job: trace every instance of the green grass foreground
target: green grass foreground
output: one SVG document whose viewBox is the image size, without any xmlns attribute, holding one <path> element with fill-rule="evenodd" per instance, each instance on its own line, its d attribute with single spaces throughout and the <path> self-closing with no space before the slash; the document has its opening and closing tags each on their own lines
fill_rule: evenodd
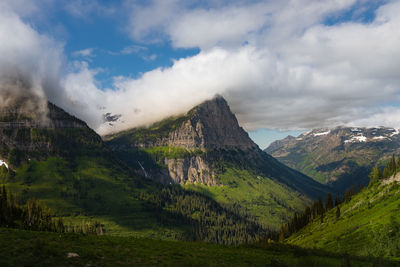
<svg viewBox="0 0 400 267">
<path fill-rule="evenodd" d="M 306 250 L 278 244 L 268 245 L 240 246 L 229 246 L 210 244 L 198 242 L 186 242 L 166 241 L 126 237 L 81 235 L 82 234 L 64 234 L 18 230 L 4 228 L 0 228 L 0 266 L 141 266 L 162 265 L 167 266 L 174 265 L 180 266 L 184 265 L 197 266 L 325 266 L 380 266 L 396 266 L 396 262 L 384 262 L 369 258 L 356 258 L 347 256 L 331 254 L 314 250 Z M 68 258 L 68 253 L 75 253 L 80 256 Z"/>
</svg>

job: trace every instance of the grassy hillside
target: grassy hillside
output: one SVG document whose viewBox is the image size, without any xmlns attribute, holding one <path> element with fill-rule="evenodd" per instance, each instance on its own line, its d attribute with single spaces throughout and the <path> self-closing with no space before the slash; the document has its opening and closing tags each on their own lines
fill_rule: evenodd
<svg viewBox="0 0 400 267">
<path fill-rule="evenodd" d="M 280 225 L 290 219 L 295 211 L 302 210 L 306 205 L 310 204 L 310 200 L 305 196 L 300 194 L 281 184 L 277 183 L 261 174 L 257 174 L 246 169 L 240 169 L 230 164 L 219 177 L 220 186 L 206 186 L 199 184 L 188 184 L 183 187 L 188 188 L 204 193 L 221 203 L 235 203 L 247 208 L 251 214 L 255 215 L 259 221 L 264 223 L 274 229 L 279 229 Z"/>
<path fill-rule="evenodd" d="M 364 189 L 356 195 L 348 202 L 340 204 L 341 215 L 336 219 L 336 208 L 333 209 L 326 213 L 322 224 L 320 219 L 315 220 L 300 231 L 289 237 L 287 243 L 297 245 L 308 248 L 320 248 L 336 252 L 367 256 L 368 255 L 400 259 L 400 186 L 397 182 L 388 183 L 388 179 Z"/>
<path fill-rule="evenodd" d="M 211 150 L 203 151 L 194 149 L 190 150 L 179 147 L 151 147 L 147 148 L 122 150 L 114 152 L 129 166 L 135 167 L 137 172 L 141 172 L 141 166 L 136 162 L 140 162 L 147 172 L 156 170 L 160 173 L 169 173 L 163 159 L 173 159 L 180 160 L 184 158 L 199 157 L 203 158 L 216 173 L 217 186 L 208 186 L 198 183 L 185 183 L 183 188 L 203 193 L 223 205 L 240 205 L 246 209 L 262 223 L 273 229 L 278 229 L 285 222 L 291 218 L 295 211 L 299 211 L 311 203 L 313 198 L 324 197 L 328 190 L 305 176 L 286 167 L 265 153 L 256 156 L 247 154 L 241 151 Z"/>
<path fill-rule="evenodd" d="M 264 238 L 267 234 L 266 229 L 262 228 L 248 212 L 240 207 L 223 206 L 207 196 L 188 190 L 184 190 L 179 186 L 164 186 L 142 178 L 136 178 L 111 158 L 81 156 L 69 160 L 61 158 L 53 157 L 41 162 L 33 161 L 22 165 L 14 171 L 7 174 L 1 173 L 3 182 L 8 186 L 11 191 L 17 193 L 19 199 L 23 202 L 30 198 L 36 198 L 51 208 L 58 216 L 62 216 L 66 222 L 79 223 L 83 220 L 99 221 L 103 224 L 107 234 L 116 235 L 123 235 L 178 240 L 200 240 L 218 243 L 244 243 Z"/>
<path fill-rule="evenodd" d="M 376 266 L 379 261 L 375 259 L 357 258 L 335 254 L 330 254 L 319 251 L 303 250 L 298 248 L 278 245 L 248 246 L 226 246 L 203 243 L 179 242 L 108 236 L 87 236 L 75 234 L 64 234 L 16 230 L 0 228 L 0 240 L 8 240 L 0 245 L 0 266 L 133 266 L 137 265 L 146 266 L 153 265 L 206 266 L 330 266 Z M 387 262 L 381 261 L 382 266 L 395 266 L 395 262 Z M 75 253 L 79 256 L 68 258 L 68 253 Z"/>
</svg>

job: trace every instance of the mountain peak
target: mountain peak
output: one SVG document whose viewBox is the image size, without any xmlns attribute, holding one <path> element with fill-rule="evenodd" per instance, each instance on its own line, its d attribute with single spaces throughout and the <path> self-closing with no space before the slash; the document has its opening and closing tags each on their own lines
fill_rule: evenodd
<svg viewBox="0 0 400 267">
<path fill-rule="evenodd" d="M 256 144 L 251 140 L 246 132 L 240 126 L 235 116 L 230 109 L 226 100 L 221 96 L 217 95 L 213 99 L 205 101 L 192 109 L 186 114 L 181 116 L 168 118 L 154 124 L 147 128 L 136 128 L 116 134 L 116 135 L 106 137 L 112 144 L 116 144 L 123 140 L 129 139 L 130 143 L 137 147 L 170 146 L 181 147 L 187 149 L 216 149 L 239 150 L 247 151 L 258 148 Z"/>
</svg>

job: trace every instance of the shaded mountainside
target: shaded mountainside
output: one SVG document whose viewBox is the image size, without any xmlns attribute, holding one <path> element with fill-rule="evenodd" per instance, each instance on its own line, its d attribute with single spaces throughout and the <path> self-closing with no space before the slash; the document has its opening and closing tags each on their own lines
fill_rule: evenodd
<svg viewBox="0 0 400 267">
<path fill-rule="evenodd" d="M 288 238 L 285 242 L 308 248 L 319 248 L 334 252 L 347 253 L 354 255 L 366 256 L 385 257 L 399 260 L 400 250 L 400 215 L 399 211 L 400 205 L 400 173 L 395 176 L 381 180 L 371 185 L 352 197 L 350 200 L 339 205 L 340 213 L 336 207 L 325 213 L 322 222 L 320 218 L 317 218 L 302 229 Z"/>
<path fill-rule="evenodd" d="M 236 118 L 223 98 L 218 96 L 195 107 L 184 115 L 167 119 L 156 123 L 147 128 L 137 128 L 104 137 L 108 146 L 129 166 L 148 178 L 168 184 L 180 184 L 186 187 L 203 192 L 221 203 L 237 203 L 247 208 L 264 222 L 277 227 L 284 221 L 288 219 L 294 211 L 301 209 L 314 198 L 325 195 L 328 189 L 304 175 L 287 167 L 259 149 L 244 130 L 240 127 Z"/>
<path fill-rule="evenodd" d="M 38 160 L 47 158 L 49 156 L 72 156 L 76 154 L 89 153 L 99 153 L 104 152 L 106 148 L 103 143 L 100 137 L 82 121 L 68 114 L 53 104 L 48 103 L 45 117 L 32 113 L 26 114 L 20 111 L 19 106 L 0 111 L 0 156 L 9 160 L 10 165 L 15 167 L 30 160 L 36 159 Z"/>
<path fill-rule="evenodd" d="M 112 153 L 103 142 L 100 137 L 83 122 L 65 112 L 56 106 L 49 103 L 44 113 L 42 109 L 39 114 L 22 112 L 19 106 L 2 112 L 0 118 L 1 161 L 0 174 L 0 181 L 16 194 L 22 203 L 33 197 L 47 205 L 59 216 L 63 216 L 66 222 L 79 223 L 83 220 L 101 221 L 107 234 L 137 236 L 181 240 L 199 240 L 220 243 L 233 244 L 251 242 L 264 238 L 268 234 L 268 230 L 262 226 L 242 207 L 233 205 L 221 205 L 211 198 L 200 193 L 182 189 L 178 186 L 163 186 L 136 174 L 116 157 Z"/>
<path fill-rule="evenodd" d="M 351 186 L 360 183 L 364 185 L 368 184 L 368 174 L 375 164 L 380 164 L 389 158 L 392 154 L 396 154 L 400 147 L 400 137 L 399 133 L 396 129 L 380 127 L 381 128 L 362 128 L 338 127 L 334 129 L 315 129 L 299 136 L 297 138 L 289 136 L 284 139 L 273 142 L 265 151 L 276 158 L 281 162 L 309 176 L 322 183 L 325 183 L 339 191 L 343 191 Z"/>
</svg>

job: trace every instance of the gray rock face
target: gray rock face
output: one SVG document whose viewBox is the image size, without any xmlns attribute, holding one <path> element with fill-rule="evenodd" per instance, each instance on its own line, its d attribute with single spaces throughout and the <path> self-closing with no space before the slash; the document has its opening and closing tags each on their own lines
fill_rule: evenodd
<svg viewBox="0 0 400 267">
<path fill-rule="evenodd" d="M 187 157 L 179 159 L 164 159 L 164 162 L 167 166 L 169 174 L 174 183 L 186 184 L 187 183 L 199 183 L 211 186 L 217 185 L 216 176 L 215 172 L 211 169 L 208 163 L 204 161 L 201 157 L 197 156 Z"/>
<path fill-rule="evenodd" d="M 167 137 L 160 138 L 142 143 L 135 144 L 135 146 L 140 147 L 167 146 L 171 146 L 180 147 L 188 149 L 220 149 L 235 150 L 239 149 L 245 151 L 259 148 L 249 137 L 247 133 L 239 125 L 235 116 L 231 111 L 226 101 L 221 97 L 216 97 L 197 106 L 188 113 L 188 120 L 184 121 L 179 127 L 169 133 Z"/>
</svg>

